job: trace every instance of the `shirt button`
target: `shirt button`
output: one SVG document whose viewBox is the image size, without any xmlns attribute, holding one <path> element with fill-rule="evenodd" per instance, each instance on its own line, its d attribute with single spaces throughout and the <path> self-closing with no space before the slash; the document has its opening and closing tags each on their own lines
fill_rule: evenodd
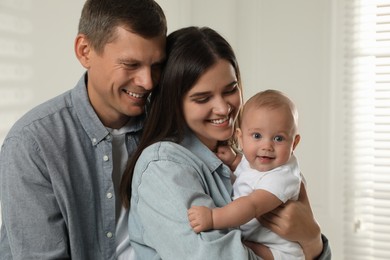
<svg viewBox="0 0 390 260">
<path fill-rule="evenodd" d="M 104 138 L 107 140 L 111 140 L 111 135 L 108 135 Z"/>
<path fill-rule="evenodd" d="M 107 193 L 106 196 L 109 200 L 110 199 L 113 197 L 113 194 L 111 193 Z"/>
<path fill-rule="evenodd" d="M 104 161 L 108 161 L 109 159 L 110 158 L 106 155 L 104 155 L 103 158 Z"/>
<path fill-rule="evenodd" d="M 94 137 L 92 140 L 93 145 L 96 145 L 97 141 L 96 137 L 95 139 Z"/>
<path fill-rule="evenodd" d="M 112 238 L 113 235 L 112 232 L 107 232 L 106 234 L 107 238 Z"/>
</svg>

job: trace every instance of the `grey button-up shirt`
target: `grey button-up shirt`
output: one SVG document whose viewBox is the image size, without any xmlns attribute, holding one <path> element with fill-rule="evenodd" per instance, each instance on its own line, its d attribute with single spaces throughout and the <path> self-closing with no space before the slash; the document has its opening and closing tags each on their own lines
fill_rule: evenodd
<svg viewBox="0 0 390 260">
<path fill-rule="evenodd" d="M 62 259 L 66 258 L 79 259 L 115 259 L 115 194 L 112 179 L 113 162 L 112 157 L 112 139 L 108 130 L 104 127 L 91 106 L 88 98 L 86 86 L 86 76 L 83 76 L 75 88 L 33 109 L 20 119 L 13 127 L 6 138 L 1 149 L 0 160 L 0 197 L 2 209 L 2 223 L 0 241 L 0 259 Z M 136 146 L 142 126 L 143 118 L 135 120 L 126 137 L 127 147 L 130 155 Z"/>
</svg>

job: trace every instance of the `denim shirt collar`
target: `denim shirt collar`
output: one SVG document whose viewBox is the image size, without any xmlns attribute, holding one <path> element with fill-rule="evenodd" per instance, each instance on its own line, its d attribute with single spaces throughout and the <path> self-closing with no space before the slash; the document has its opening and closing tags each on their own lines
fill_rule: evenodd
<svg viewBox="0 0 390 260">
<path fill-rule="evenodd" d="M 199 139 L 191 130 L 187 129 L 185 136 L 181 144 L 183 146 L 190 150 L 204 162 L 207 166 L 211 172 L 217 172 L 225 177 L 230 178 L 231 169 L 225 165 L 223 163 L 209 148 L 202 143 Z"/>
</svg>

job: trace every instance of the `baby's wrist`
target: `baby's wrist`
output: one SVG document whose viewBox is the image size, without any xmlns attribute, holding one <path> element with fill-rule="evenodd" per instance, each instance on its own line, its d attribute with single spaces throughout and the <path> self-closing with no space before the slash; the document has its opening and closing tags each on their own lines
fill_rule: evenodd
<svg viewBox="0 0 390 260">
<path fill-rule="evenodd" d="M 237 152 L 236 151 L 236 155 L 234 159 L 230 165 L 230 167 L 232 171 L 236 171 L 235 170 L 242 158 L 242 154 L 241 154 Z"/>
</svg>

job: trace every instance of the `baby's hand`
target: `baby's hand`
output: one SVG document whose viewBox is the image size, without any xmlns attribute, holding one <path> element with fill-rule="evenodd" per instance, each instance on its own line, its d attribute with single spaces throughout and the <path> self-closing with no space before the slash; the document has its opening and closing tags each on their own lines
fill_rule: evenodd
<svg viewBox="0 0 390 260">
<path fill-rule="evenodd" d="M 205 231 L 213 228 L 212 210 L 210 208 L 203 206 L 192 206 L 188 211 L 188 217 L 191 226 L 196 233 L 200 233 L 201 231 Z"/>
<path fill-rule="evenodd" d="M 221 160 L 225 165 L 229 166 L 230 170 L 234 172 L 236 169 L 242 158 L 242 156 L 240 153 L 236 153 L 231 146 L 225 145 L 220 145 L 222 146 L 218 146 L 216 154 Z"/>
<path fill-rule="evenodd" d="M 222 162 L 230 167 L 234 161 L 236 157 L 237 156 L 235 152 L 230 146 L 226 145 L 221 145 L 223 146 L 218 146 L 216 155 L 220 158 Z"/>
</svg>

